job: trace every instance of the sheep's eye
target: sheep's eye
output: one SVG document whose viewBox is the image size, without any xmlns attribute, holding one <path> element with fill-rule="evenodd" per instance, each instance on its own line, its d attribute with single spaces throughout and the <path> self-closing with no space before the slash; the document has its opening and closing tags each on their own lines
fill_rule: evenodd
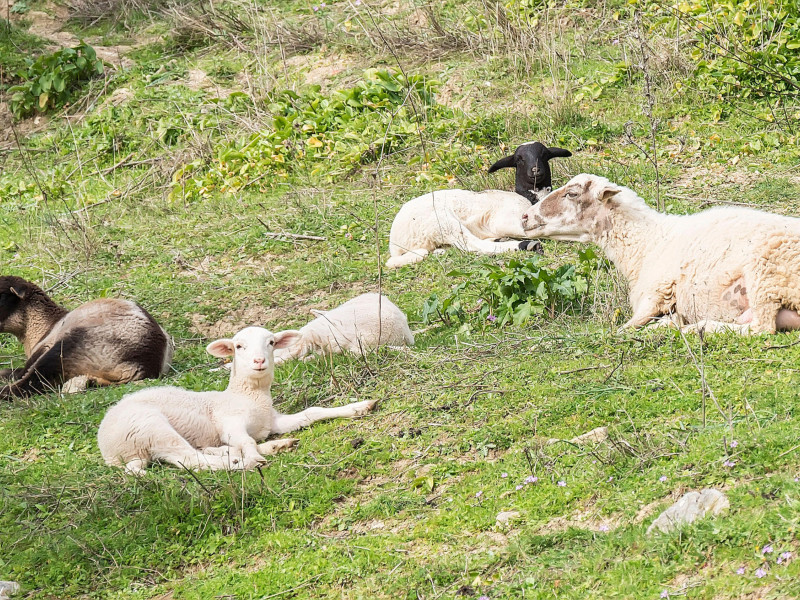
<svg viewBox="0 0 800 600">
<path fill-rule="evenodd" d="M 566 197 L 571 198 L 576 198 L 578 197 L 578 193 L 574 191 L 570 191 L 566 193 Z"/>
<path fill-rule="evenodd" d="M 235 348 L 238 350 L 241 350 L 243 347 L 243 345 L 241 344 L 236 344 Z"/>
<path fill-rule="evenodd" d="M 273 340 L 272 339 L 269 343 L 269 346 L 273 346 L 275 345 L 275 341 Z"/>
</svg>

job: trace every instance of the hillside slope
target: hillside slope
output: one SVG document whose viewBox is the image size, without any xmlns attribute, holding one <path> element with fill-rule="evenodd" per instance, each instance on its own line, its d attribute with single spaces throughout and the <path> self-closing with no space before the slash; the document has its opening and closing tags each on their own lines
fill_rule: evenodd
<svg viewBox="0 0 800 600">
<path fill-rule="evenodd" d="M 620 275 L 576 244 L 544 242 L 544 255 L 472 256 L 453 250 L 396 271 L 383 271 L 392 217 L 405 200 L 446 187 L 514 189 L 511 171 L 487 175 L 488 165 L 534 138 L 572 150 L 573 157 L 552 162 L 557 185 L 580 172 L 597 173 L 631 188 L 670 214 L 691 213 L 718 204 L 749 205 L 796 216 L 800 210 L 799 14 L 792 3 L 739 1 L 672 4 L 610 0 L 523 0 L 426 3 L 415 0 L 221 0 L 213 2 L 0 0 L 0 263 L 3 273 L 29 277 L 70 308 L 97 296 L 140 301 L 175 337 L 178 349 L 167 383 L 200 390 L 224 388 L 227 372 L 203 350 L 207 342 L 254 323 L 278 331 L 310 320 L 310 308 L 331 308 L 363 291 L 382 291 L 407 312 L 418 341 L 413 350 L 289 363 L 277 369 L 273 394 L 281 411 L 379 398 L 378 411 L 359 420 L 322 423 L 299 433 L 300 445 L 253 474 L 193 473 L 157 466 L 138 480 L 103 465 L 96 444 L 97 426 L 110 405 L 147 382 L 65 396 L 53 393 L 0 406 L 0 579 L 16 580 L 29 598 L 613 598 L 795 598 L 800 596 L 798 397 L 800 350 L 795 335 L 686 337 L 669 330 L 617 331 L 630 312 Z M 75 81 L 62 96 L 31 94 L 28 115 L 10 88 L 35 80 L 25 58 L 48 55 L 85 40 L 105 63 L 102 74 Z M 675 535 L 646 536 L 654 516 L 687 491 L 705 487 L 723 489 L 732 502 L 728 515 L 699 522 Z M 541 281 L 565 284 L 548 297 L 510 298 L 495 282 L 505 276 L 537 290 Z M 0 340 L 2 366 L 21 365 L 22 347 L 6 334 Z M 609 427 L 608 441 L 584 446 L 567 441 L 600 425 Z"/>
</svg>

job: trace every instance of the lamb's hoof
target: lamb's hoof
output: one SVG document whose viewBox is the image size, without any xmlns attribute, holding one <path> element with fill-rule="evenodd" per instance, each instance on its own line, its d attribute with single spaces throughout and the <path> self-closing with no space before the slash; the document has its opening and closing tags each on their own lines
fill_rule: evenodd
<svg viewBox="0 0 800 600">
<path fill-rule="evenodd" d="M 61 391 L 62 394 L 71 394 L 83 392 L 88 388 L 90 381 L 88 376 L 83 375 L 74 377 L 63 384 Z"/>
<path fill-rule="evenodd" d="M 285 438 L 287 439 L 276 440 L 276 445 L 275 447 L 277 451 L 287 451 L 295 449 L 299 443 L 299 439 L 295 438 Z"/>
<path fill-rule="evenodd" d="M 237 459 L 233 461 L 234 463 L 238 462 L 238 465 L 234 468 L 237 470 L 252 470 L 259 467 L 264 466 L 267 462 L 266 457 L 259 455 L 254 456 L 250 456 L 241 460 Z"/>
<path fill-rule="evenodd" d="M 539 254 L 543 254 L 543 247 L 541 243 L 537 239 L 532 241 L 523 241 L 519 242 L 519 249 L 523 251 L 530 251 L 535 252 Z"/>
<path fill-rule="evenodd" d="M 354 403 L 353 407 L 354 411 L 354 416 L 361 416 L 367 414 L 373 410 L 377 404 L 379 400 L 368 400 L 370 401 L 365 401 Z"/>
<path fill-rule="evenodd" d="M 125 474 L 140 477 L 146 475 L 146 468 L 147 464 L 145 460 L 139 459 L 133 459 L 124 465 L 124 470 Z"/>
<path fill-rule="evenodd" d="M 293 438 L 285 438 L 266 442 L 258 446 L 259 452 L 264 455 L 273 455 L 282 452 L 292 450 L 296 447 L 299 442 L 299 439 Z"/>
</svg>

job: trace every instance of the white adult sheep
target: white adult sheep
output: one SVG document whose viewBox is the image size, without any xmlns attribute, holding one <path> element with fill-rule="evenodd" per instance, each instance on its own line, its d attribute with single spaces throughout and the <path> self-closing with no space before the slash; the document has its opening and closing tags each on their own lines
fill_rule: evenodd
<svg viewBox="0 0 800 600">
<path fill-rule="evenodd" d="M 311 310 L 318 317 L 298 330 L 288 330 L 277 333 L 281 336 L 283 347 L 275 351 L 275 364 L 277 365 L 288 360 L 301 358 L 312 353 L 329 354 L 344 352 L 360 354 L 383 345 L 393 346 L 414 345 L 414 337 L 409 328 L 406 315 L 385 296 L 374 293 L 367 293 L 358 296 L 329 311 Z"/>
<path fill-rule="evenodd" d="M 628 280 L 633 316 L 623 327 L 639 327 L 662 317 L 672 318 L 678 326 L 709 331 L 728 329 L 744 333 L 769 333 L 800 328 L 800 219 L 744 208 L 720 207 L 690 215 L 664 215 L 652 209 L 630 189 L 614 184 L 602 177 L 582 173 L 547 196 L 523 215 L 523 225 L 529 236 L 598 244 Z"/>
<path fill-rule="evenodd" d="M 335 408 L 312 407 L 293 415 L 280 414 L 273 407 L 270 391 L 274 370 L 273 351 L 282 347 L 288 338 L 259 327 L 247 327 L 230 339 L 221 339 L 208 344 L 207 351 L 217 357 L 234 356 L 228 388 L 223 391 L 196 392 L 174 387 L 159 387 L 142 390 L 125 396 L 107 412 L 98 430 L 98 445 L 107 465 L 124 467 L 127 473 L 143 475 L 148 464 L 156 459 L 191 469 L 236 470 L 251 469 L 265 462 L 264 456 L 293 447 L 297 440 L 281 439 L 258 444 L 269 436 L 291 432 L 321 420 L 362 415 L 372 410 L 377 401 L 362 401 Z"/>
<path fill-rule="evenodd" d="M 524 241 L 494 241 L 499 238 L 523 238 L 527 237 L 520 223 L 521 215 L 531 206 L 531 202 L 519 194 L 497 190 L 478 192 L 456 189 L 428 193 L 411 200 L 403 205 L 394 219 L 390 232 L 389 249 L 391 257 L 386 263 L 387 268 L 395 268 L 419 262 L 431 252 L 439 248 L 450 246 L 466 251 L 484 254 L 494 254 L 515 250 L 534 250 L 541 247 L 536 242 Z"/>
</svg>

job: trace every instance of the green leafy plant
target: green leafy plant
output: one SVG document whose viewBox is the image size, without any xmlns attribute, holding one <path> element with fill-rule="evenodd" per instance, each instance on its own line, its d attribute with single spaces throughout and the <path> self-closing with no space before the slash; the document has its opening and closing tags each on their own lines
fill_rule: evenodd
<svg viewBox="0 0 800 600">
<path fill-rule="evenodd" d="M 658 2 L 653 3 L 654 13 L 663 15 L 668 23 L 673 16 L 680 19 L 694 39 L 694 48 L 690 54 L 696 65 L 696 76 L 701 85 L 724 97 L 735 97 L 800 96 L 800 14 L 794 2 L 754 2 L 750 0 L 693 0 L 675 5 Z"/>
<path fill-rule="evenodd" d="M 261 187 L 288 182 L 295 174 L 302 172 L 313 177 L 332 181 L 365 165 L 419 143 L 420 138 L 449 138 L 449 142 L 412 155 L 406 162 L 417 169 L 417 181 L 454 181 L 453 170 L 463 168 L 470 173 L 488 158 L 483 146 L 502 136 L 503 124 L 500 118 L 476 120 L 434 102 L 438 81 L 414 74 L 404 75 L 398 71 L 369 69 L 355 86 L 323 95 L 319 86 L 310 86 L 298 93 L 291 90 L 276 92 L 266 99 L 266 107 L 271 115 L 271 123 L 247 137 L 220 144 L 212 161 L 201 159 L 185 164 L 174 174 L 171 198 L 185 200 L 204 198 L 216 191 L 239 191 L 257 182 Z M 227 110 L 249 110 L 254 103 L 242 92 L 223 101 Z"/>
<path fill-rule="evenodd" d="M 64 106 L 83 82 L 103 73 L 103 63 L 97 57 L 93 48 L 82 41 L 77 47 L 64 49 L 40 57 L 28 65 L 27 72 L 21 75 L 24 82 L 9 88 L 10 100 L 9 104 L 13 115 L 19 119 L 30 115 L 37 111 L 43 112 Z"/>
<path fill-rule="evenodd" d="M 448 276 L 461 276 L 466 280 L 454 286 L 450 295 L 442 300 L 434 293 L 427 299 L 423 308 L 423 321 L 427 323 L 439 320 L 448 325 L 466 322 L 473 314 L 483 322 L 487 321 L 502 325 L 511 322 L 518 325 L 545 313 L 552 316 L 558 311 L 571 309 L 588 292 L 590 275 L 598 267 L 598 256 L 592 248 L 578 251 L 578 264 L 565 264 L 555 268 L 543 266 L 541 256 L 535 255 L 528 258 L 511 258 L 506 265 L 484 265 L 475 273 L 453 271 Z M 464 307 L 474 304 L 478 308 L 470 312 Z"/>
</svg>

